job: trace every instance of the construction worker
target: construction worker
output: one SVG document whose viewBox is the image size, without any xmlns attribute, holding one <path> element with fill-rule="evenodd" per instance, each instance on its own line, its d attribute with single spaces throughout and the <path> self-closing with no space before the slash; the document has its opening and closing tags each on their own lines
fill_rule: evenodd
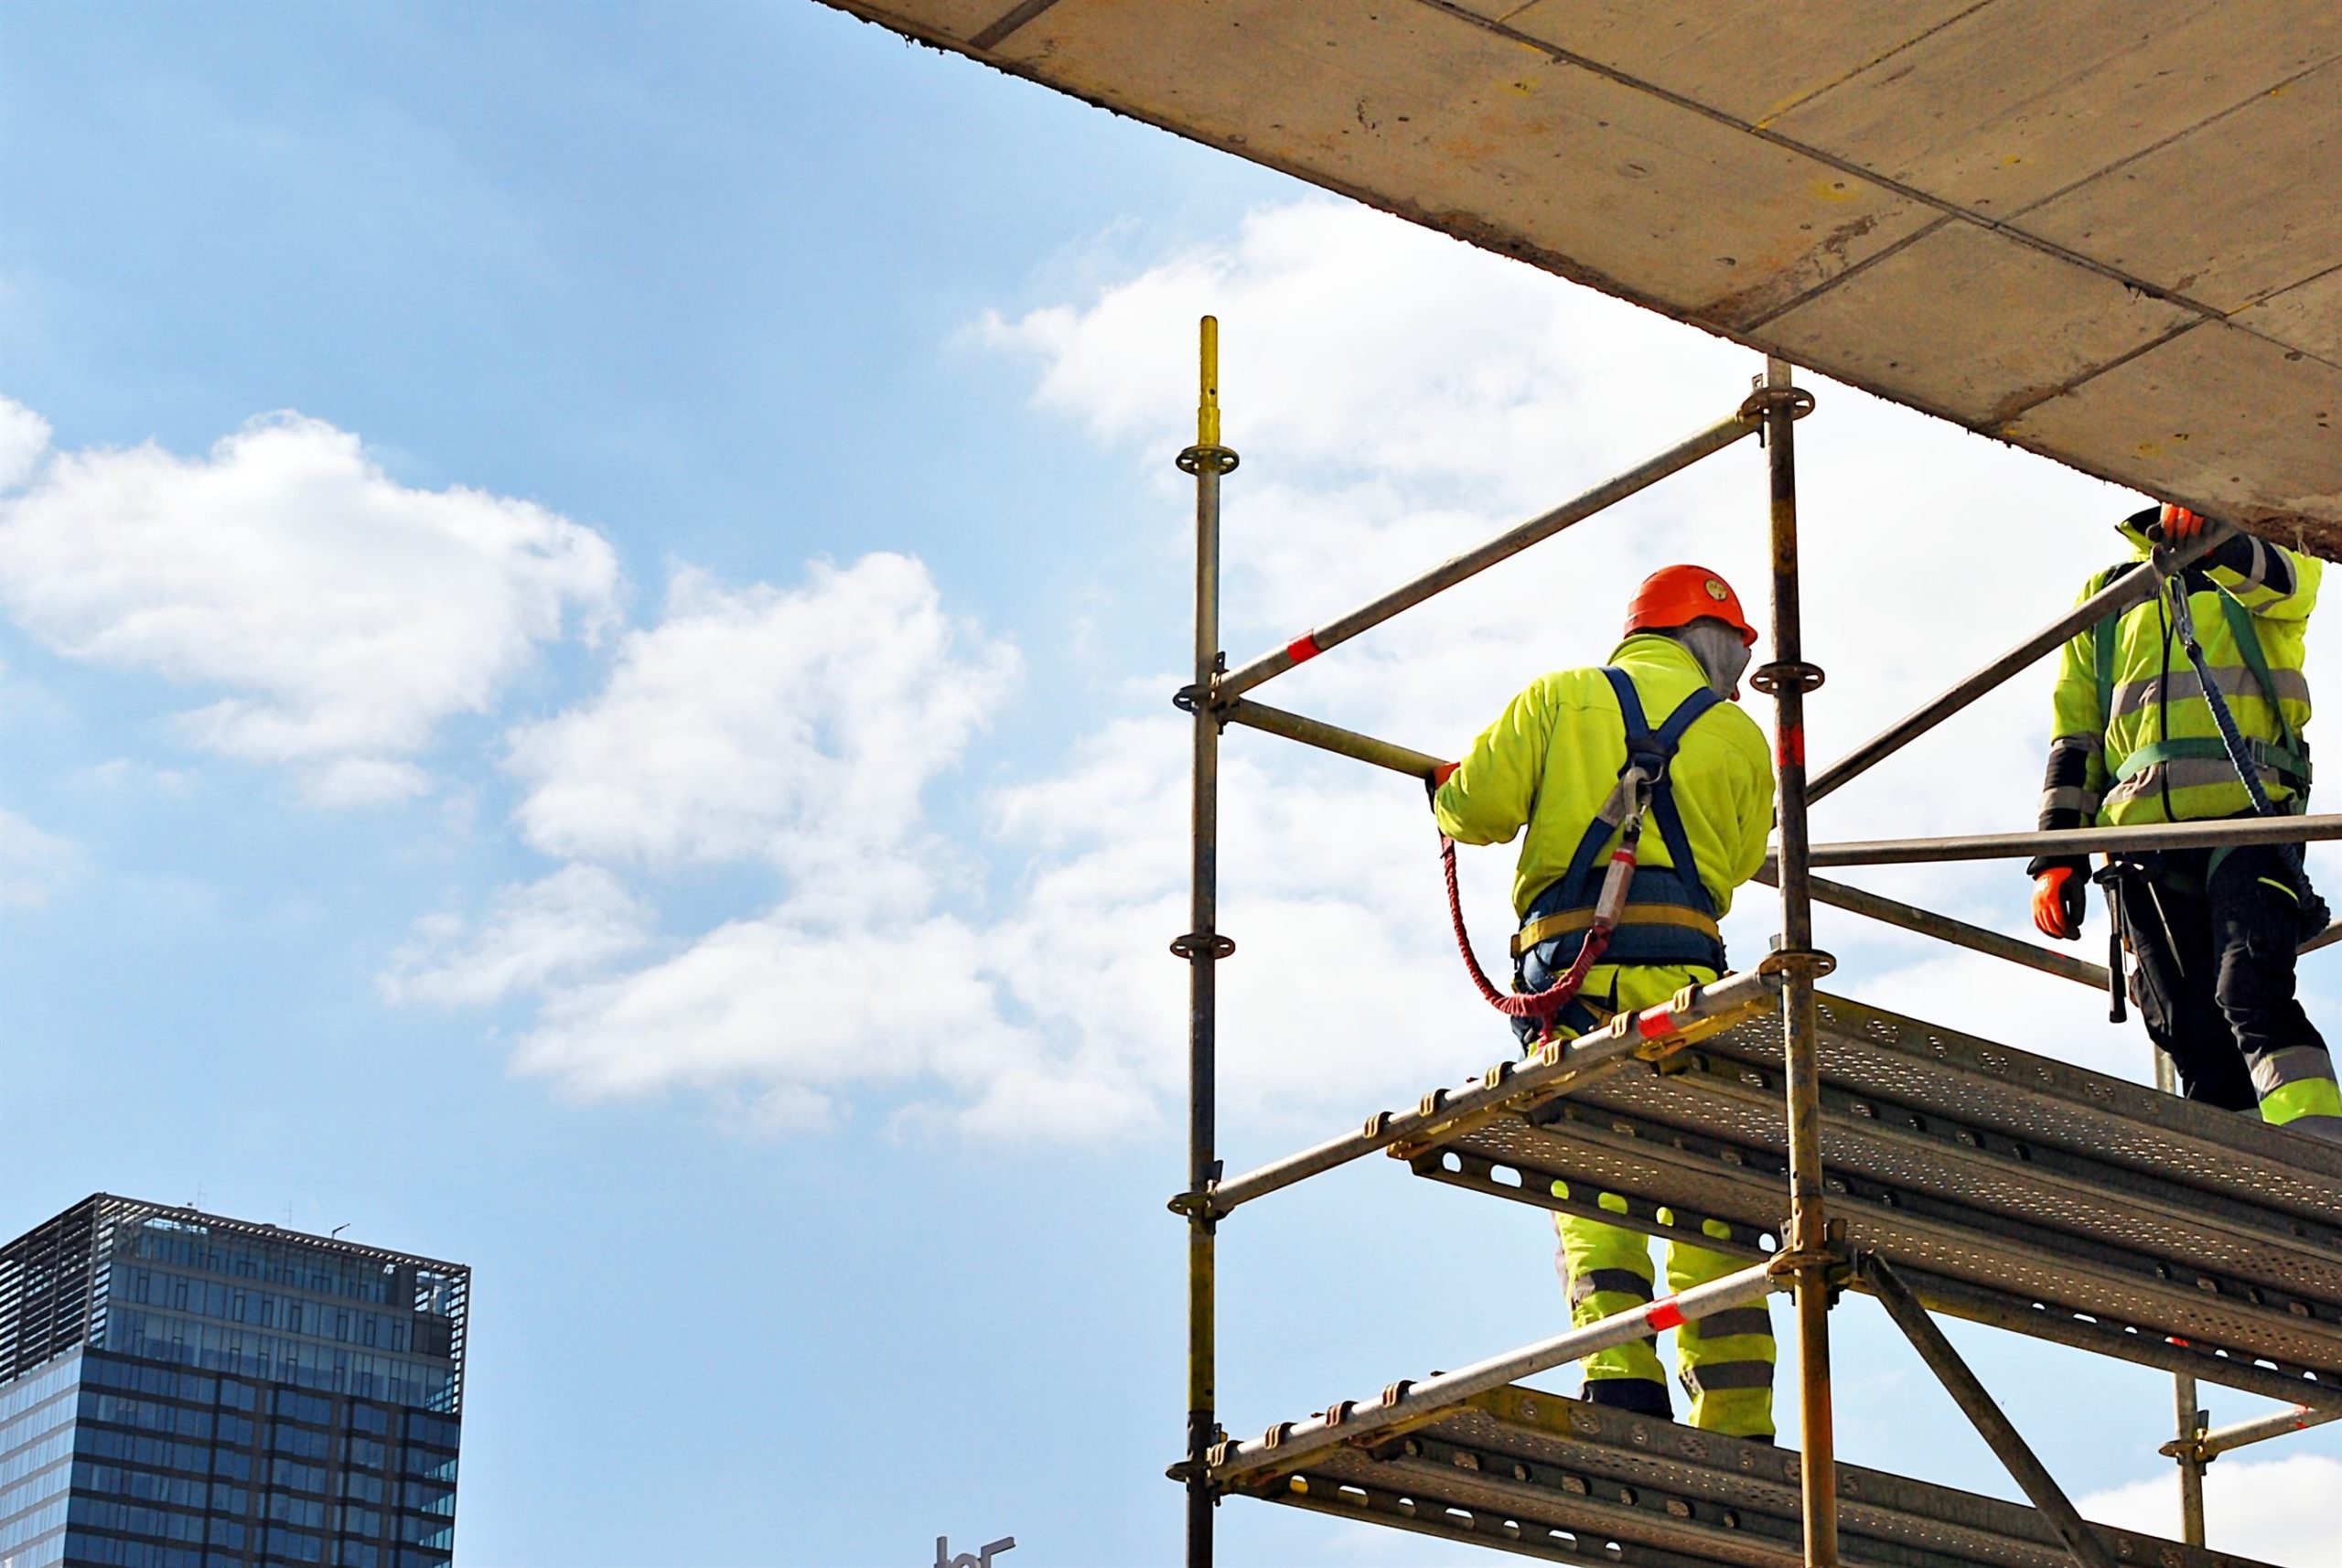
<svg viewBox="0 0 2342 1568">
<path fill-rule="evenodd" d="M 1596 1027 L 1617 1011 L 1659 1004 L 1689 984 L 1714 983 L 1727 967 L 1717 922 L 1764 857 L 1774 800 L 1770 752 L 1757 725 L 1732 702 L 1757 635 L 1722 576 L 1696 565 L 1672 565 L 1649 577 L 1633 596 L 1623 639 L 1606 666 L 1548 673 L 1520 693 L 1461 760 L 1434 775 L 1433 805 L 1441 831 L 1460 843 L 1500 843 L 1527 830 L 1514 878 L 1516 991 L 1541 992 L 1571 969 L 1585 941 L 1607 865 L 1626 833 L 1619 794 L 1632 761 L 1655 777 L 1645 814 L 1658 832 L 1642 834 L 1623 918 L 1551 1032 L 1566 1038 Z M 1775 1347 L 1767 1308 L 1757 1305 L 1718 1313 L 1678 1329 L 1681 1372 L 1696 1427 L 1769 1442 Z M 1558 1264 L 1574 1325 L 1584 1325 L 1652 1301 L 1653 1264 L 1643 1235 L 1587 1218 L 1557 1215 Z M 1595 1402 L 1671 1420 L 1671 1404 L 1653 1337 L 1585 1359 L 1585 1397 Z M 1665 1249 L 1671 1294 L 1746 1265 L 1745 1261 L 1674 1240 Z M 1524 1017 L 1514 1022 L 1525 1044 L 1545 1026 Z M 1623 1213 L 1623 1198 L 1597 1193 L 1597 1207 Z"/>
<path fill-rule="evenodd" d="M 2179 575 L 2166 574 L 2155 542 L 2176 550 L 2204 537 L 2207 520 L 2182 507 L 2143 509 L 2119 524 L 2133 557 L 2090 579 L 2085 597 L 2133 569 L 2167 575 L 2160 594 L 2080 633 L 2064 647 L 2055 687 L 2053 736 L 2038 823 L 2045 831 L 2244 817 L 2304 809 L 2311 778 L 2304 731 L 2312 711 L 2304 669 L 2304 633 L 2322 575 L 2320 561 L 2249 535 L 2232 533 Z M 2115 858 L 2105 874 L 2118 940 L 2133 956 L 2128 987 L 2154 1045 L 2170 1058 L 2186 1096 L 2322 1139 L 2342 1141 L 2342 1101 L 2328 1050 L 2294 995 L 2296 948 L 2326 917 L 2302 872 L 2297 845 L 2167 851 Z M 2086 908 L 2087 856 L 2041 856 L 2031 863 L 2034 922 L 2050 938 L 2078 939 Z"/>
</svg>

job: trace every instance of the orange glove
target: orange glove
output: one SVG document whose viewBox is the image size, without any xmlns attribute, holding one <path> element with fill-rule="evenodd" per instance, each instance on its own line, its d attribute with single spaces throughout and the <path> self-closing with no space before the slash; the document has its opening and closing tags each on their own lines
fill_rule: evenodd
<svg viewBox="0 0 2342 1568">
<path fill-rule="evenodd" d="M 2072 940 L 2079 939 L 2086 908 L 2086 881 L 2072 866 L 2053 866 L 2036 875 L 2031 909 L 2035 925 L 2043 934 L 2055 940 Z"/>
<path fill-rule="evenodd" d="M 2208 523 L 2207 519 L 2185 507 L 2165 503 L 2162 508 L 2157 527 L 2160 539 L 2166 544 L 2184 545 L 2191 542 L 2201 535 Z"/>
<path fill-rule="evenodd" d="M 1438 764 L 1423 779 L 1427 797 L 1434 798 L 1440 789 L 1457 769 L 1459 763 L 1451 761 Z"/>
</svg>

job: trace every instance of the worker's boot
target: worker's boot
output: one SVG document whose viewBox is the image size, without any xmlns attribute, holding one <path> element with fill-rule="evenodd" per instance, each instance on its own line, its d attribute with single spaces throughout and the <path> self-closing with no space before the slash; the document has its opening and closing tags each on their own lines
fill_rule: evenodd
<svg viewBox="0 0 2342 1568">
<path fill-rule="evenodd" d="M 1672 1421 L 1671 1402 L 1664 1381 L 1638 1377 L 1588 1377 L 1585 1380 L 1584 1397 L 1587 1402 L 1667 1421 Z"/>
</svg>

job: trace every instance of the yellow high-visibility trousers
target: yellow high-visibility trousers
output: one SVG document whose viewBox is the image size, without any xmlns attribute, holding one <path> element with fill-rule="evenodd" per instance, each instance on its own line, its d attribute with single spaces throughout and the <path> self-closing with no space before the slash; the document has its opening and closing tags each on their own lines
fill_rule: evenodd
<svg viewBox="0 0 2342 1568">
<path fill-rule="evenodd" d="M 1767 1307 L 1760 1303 L 1714 1314 L 1676 1329 L 1679 1377 L 1691 1399 L 1690 1422 L 1695 1427 L 1737 1437 L 1771 1437 L 1776 1347 Z M 1648 1305 L 1656 1297 L 1650 1238 L 1642 1233 L 1587 1218 L 1556 1214 L 1557 1265 L 1575 1327 Z M 1654 1335 L 1589 1357 L 1582 1364 L 1589 1399 L 1653 1414 L 1672 1413 Z M 1585 993 L 1624 1010 L 1657 1005 L 1691 982 L 1712 983 L 1708 972 L 1669 967 L 1624 966 L 1590 974 Z M 1664 1242 L 1667 1294 L 1673 1294 L 1745 1267 L 1747 1261 L 1678 1240 Z M 1628 1206 L 1617 1194 L 1598 1193 L 1595 1199 L 1601 1208 L 1624 1213 Z M 1673 1224 L 1674 1216 L 1661 1208 L 1660 1222 Z M 1556 1183 L 1555 1197 L 1570 1197 L 1565 1186 Z M 1709 1230 L 1721 1232 L 1720 1222 L 1707 1221 Z"/>
<path fill-rule="evenodd" d="M 1776 1349 L 1768 1309 L 1761 1304 L 1723 1310 L 1676 1329 L 1680 1380 L 1691 1397 L 1690 1423 L 1696 1427 L 1742 1438 L 1774 1435 L 1771 1406 Z M 1656 1295 L 1649 1236 L 1585 1218 L 1555 1215 L 1560 1244 L 1557 1258 L 1574 1326 L 1648 1305 Z M 1588 1389 L 1588 1397 L 1658 1413 L 1670 1407 L 1655 1335 L 1595 1354 L 1581 1364 L 1588 1384 L 1631 1379 L 1647 1385 L 1643 1390 Z M 1664 1242 L 1667 1294 L 1673 1294 L 1743 1268 L 1747 1261 L 1680 1240 Z M 1596 1198 L 1606 1208 L 1624 1208 L 1611 1194 Z"/>
</svg>

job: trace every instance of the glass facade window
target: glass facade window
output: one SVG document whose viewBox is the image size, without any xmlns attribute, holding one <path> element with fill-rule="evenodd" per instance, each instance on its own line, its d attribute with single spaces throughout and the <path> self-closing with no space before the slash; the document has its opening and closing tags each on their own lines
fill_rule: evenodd
<svg viewBox="0 0 2342 1568">
<path fill-rule="evenodd" d="M 100 1195 L 0 1250 L 0 1560 L 9 1568 L 250 1568 L 315 1563 L 332 1568 L 448 1568 L 452 1555 L 468 1273 L 460 1267 Z"/>
</svg>

